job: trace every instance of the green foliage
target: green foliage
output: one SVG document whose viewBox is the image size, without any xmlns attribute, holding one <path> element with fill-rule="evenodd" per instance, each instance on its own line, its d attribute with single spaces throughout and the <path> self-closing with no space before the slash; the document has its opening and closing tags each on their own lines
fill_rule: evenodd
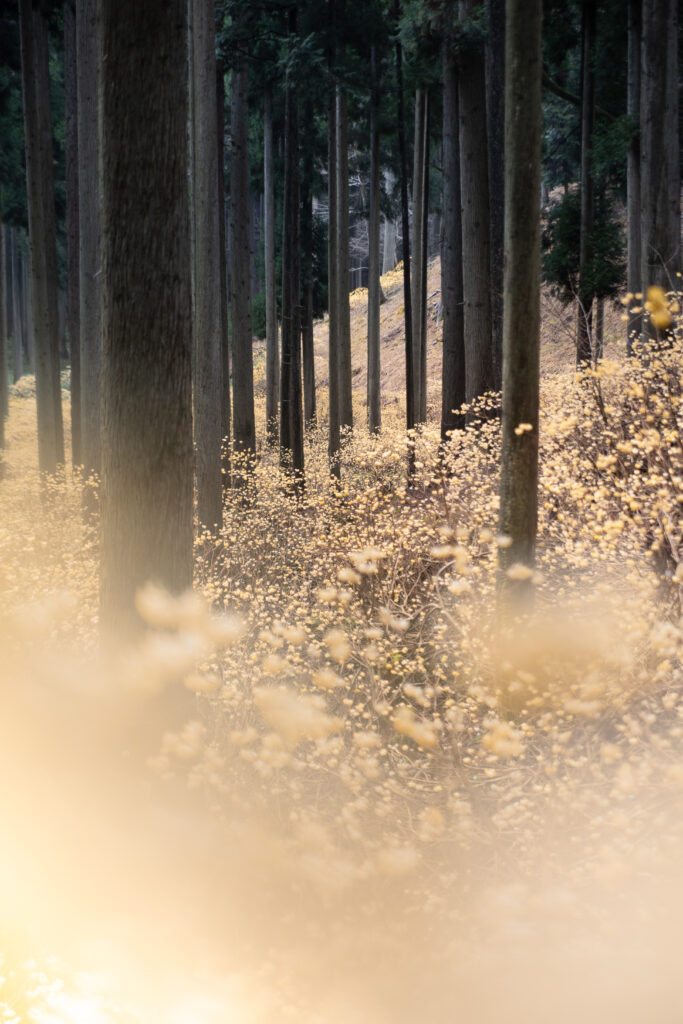
<svg viewBox="0 0 683 1024">
<path fill-rule="evenodd" d="M 637 118 L 624 114 L 605 125 L 600 131 L 594 132 L 592 143 L 592 171 L 596 181 L 607 182 L 613 187 L 618 189 L 625 199 L 626 181 L 626 157 L 629 144 L 634 134 L 638 132 Z"/>
<path fill-rule="evenodd" d="M 579 278 L 580 205 L 580 192 L 572 189 L 550 208 L 543 235 L 543 277 L 563 302 L 568 303 L 577 295 Z M 625 270 L 625 245 L 623 228 L 607 195 L 603 194 L 596 200 L 595 225 L 588 244 L 588 259 L 583 271 L 583 285 L 586 292 L 600 298 L 612 297 L 623 287 Z"/>
<path fill-rule="evenodd" d="M 23 115 L 20 75 L 6 66 L 0 68 L 0 137 L 2 141 L 0 148 L 0 198 L 3 222 L 14 226 L 28 227 L 26 199 Z"/>
</svg>

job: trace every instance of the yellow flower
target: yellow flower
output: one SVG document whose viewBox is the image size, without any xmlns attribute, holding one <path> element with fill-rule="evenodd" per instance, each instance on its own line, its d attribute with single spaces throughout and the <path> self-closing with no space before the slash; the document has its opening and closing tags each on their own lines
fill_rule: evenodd
<svg viewBox="0 0 683 1024">
<path fill-rule="evenodd" d="M 664 330 L 668 328 L 672 321 L 672 316 L 668 300 L 664 289 L 660 286 L 650 286 L 647 291 L 647 300 L 645 303 L 645 308 L 650 314 L 651 321 L 656 328 L 660 330 Z"/>
</svg>

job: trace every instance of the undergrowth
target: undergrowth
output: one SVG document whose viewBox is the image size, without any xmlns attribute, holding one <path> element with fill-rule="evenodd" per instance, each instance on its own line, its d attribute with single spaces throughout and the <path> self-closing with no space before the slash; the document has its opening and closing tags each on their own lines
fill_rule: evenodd
<svg viewBox="0 0 683 1024">
<path fill-rule="evenodd" d="M 174 599 L 150 586 L 138 598 L 151 633 L 114 668 L 120 683 L 160 692 L 180 688 L 194 695 L 189 720 L 150 739 L 144 756 L 146 785 L 188 789 L 250 854 L 242 927 L 246 961 L 260 945 L 269 948 L 260 978 L 286 991 L 291 1020 L 335 1020 L 341 994 L 301 967 L 303 951 L 317 950 L 325 921 L 325 972 L 335 958 L 357 973 L 363 956 L 384 957 L 387 928 L 397 930 L 391 983 L 406 996 L 395 974 L 416 947 L 432 991 L 431 1020 L 449 1020 L 452 981 L 445 982 L 455 952 L 467 964 L 493 902 L 507 924 L 538 918 L 541 891 L 554 909 L 541 914 L 546 929 L 569 917 L 608 931 L 620 918 L 594 894 L 627 892 L 634 880 L 673 870 L 681 854 L 683 696 L 681 627 L 683 468 L 682 342 L 680 338 L 578 374 L 556 373 L 542 379 L 538 551 L 532 617 L 501 623 L 496 610 L 497 553 L 510 539 L 497 534 L 499 422 L 475 418 L 440 452 L 438 424 L 429 422 L 414 432 L 415 478 L 406 489 L 406 442 L 397 406 L 385 406 L 382 434 L 371 436 L 360 426 L 343 442 L 341 486 L 329 482 L 324 414 L 306 437 L 306 491 L 295 497 L 275 451 L 264 448 L 248 488 L 226 491 L 221 536 L 197 541 L 195 594 Z M 34 664 L 25 649 L 38 631 L 52 650 L 94 650 L 97 618 L 97 536 L 79 514 L 79 480 L 68 475 L 40 491 L 32 450 L 33 399 L 28 393 L 13 396 L 2 484 L 0 598 L 5 638 L 22 666 Z M 381 1010 L 354 1019 L 384 1020 Z"/>
</svg>

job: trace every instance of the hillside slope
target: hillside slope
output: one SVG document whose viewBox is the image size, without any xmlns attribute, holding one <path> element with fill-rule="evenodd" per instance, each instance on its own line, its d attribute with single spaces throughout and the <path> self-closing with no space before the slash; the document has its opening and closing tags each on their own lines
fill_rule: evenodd
<svg viewBox="0 0 683 1024">
<path fill-rule="evenodd" d="M 405 385 L 404 313 L 402 264 L 381 278 L 382 287 L 386 300 L 380 311 L 381 360 L 381 386 L 383 403 L 402 404 Z M 573 307 L 564 307 L 545 288 L 542 293 L 541 374 L 573 373 L 575 356 L 575 313 Z M 428 276 L 427 355 L 428 379 L 428 419 L 437 420 L 440 415 L 442 322 L 439 318 L 441 281 L 440 262 L 438 258 L 430 264 Z M 357 401 L 364 405 L 367 380 L 367 289 L 358 289 L 350 296 L 351 318 L 353 386 Z M 314 330 L 316 377 L 317 387 L 326 391 L 328 380 L 328 317 L 316 322 Z M 615 356 L 625 349 L 624 329 L 620 318 L 621 306 L 605 304 L 605 354 Z M 265 386 L 265 342 L 255 342 L 255 374 L 259 391 Z"/>
</svg>

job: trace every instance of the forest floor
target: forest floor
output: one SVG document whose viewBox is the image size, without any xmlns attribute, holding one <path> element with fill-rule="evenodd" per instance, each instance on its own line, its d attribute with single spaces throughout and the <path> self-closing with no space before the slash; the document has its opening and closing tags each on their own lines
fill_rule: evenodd
<svg viewBox="0 0 683 1024">
<path fill-rule="evenodd" d="M 403 273 L 401 264 L 380 279 L 386 300 L 380 308 L 381 364 L 381 388 L 383 403 L 403 402 L 405 375 L 405 353 L 403 329 Z M 542 292 L 541 323 L 541 374 L 561 373 L 567 375 L 574 371 L 576 316 L 573 306 L 566 307 L 545 287 Z M 442 326 L 440 318 L 440 262 L 438 258 L 430 263 L 428 272 L 427 333 L 428 419 L 438 420 L 440 413 L 442 346 Z M 352 382 L 354 390 L 365 393 L 367 385 L 367 289 L 357 289 L 351 296 Z M 605 303 L 605 324 L 604 347 L 606 358 L 612 358 L 625 348 L 625 329 L 621 319 L 623 308 L 620 303 Z M 328 381 L 328 321 L 326 317 L 314 324 L 315 375 L 317 387 L 326 389 Z M 255 342 L 256 388 L 265 389 L 265 342 Z"/>
<path fill-rule="evenodd" d="M 264 398 L 258 397 L 259 464 L 247 492 L 227 491 L 219 544 L 197 544 L 195 593 L 175 599 L 151 587 L 138 600 L 150 631 L 136 647 L 100 650 L 97 644 L 98 545 L 96 523 L 82 521 L 78 475 L 39 485 L 35 444 L 35 400 L 30 379 L 13 391 L 0 486 L 0 816 L 0 1013 L 7 1024 L 101 1024 L 148 1021 L 152 1024 L 376 1024 L 525 1022 L 602 1024 L 683 1019 L 679 961 L 683 926 L 683 733 L 681 508 L 683 504 L 682 341 L 644 362 L 624 359 L 619 312 L 608 312 L 604 365 L 576 379 L 570 315 L 544 298 L 539 537 L 534 610 L 529 617 L 501 621 L 496 604 L 500 442 L 497 421 L 470 426 L 451 441 L 445 476 L 438 455 L 439 324 L 429 316 L 430 418 L 416 436 L 416 484 L 406 491 L 402 399 L 401 278 L 397 271 L 383 280 L 383 433 L 371 438 L 361 426 L 343 444 L 341 490 L 330 487 L 325 425 L 326 324 L 315 327 L 320 424 L 306 435 L 306 496 L 298 503 L 263 437 Z M 356 424 L 365 422 L 365 293 L 351 297 Z M 438 305 L 437 264 L 430 271 L 430 311 Z"/>
</svg>

